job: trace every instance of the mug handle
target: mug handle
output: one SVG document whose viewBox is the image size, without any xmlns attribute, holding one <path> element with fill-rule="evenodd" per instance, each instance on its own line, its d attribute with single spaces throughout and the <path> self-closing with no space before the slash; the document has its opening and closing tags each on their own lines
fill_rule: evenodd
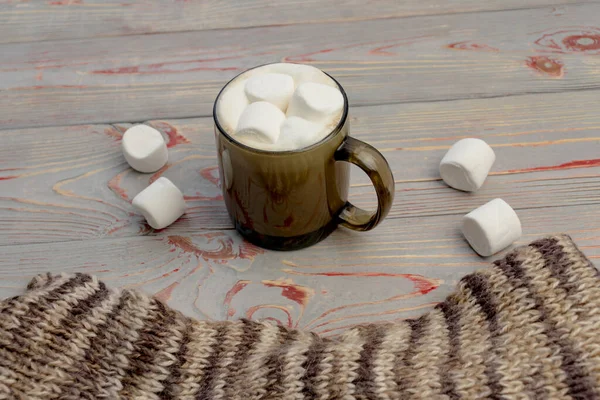
<svg viewBox="0 0 600 400">
<path fill-rule="evenodd" d="M 376 212 L 370 212 L 352 205 L 348 200 L 339 216 L 341 220 L 341 225 L 354 230 L 361 231 L 367 231 L 372 229 L 380 223 L 387 215 L 393 203 L 395 188 L 395 182 L 389 164 L 380 152 L 370 145 L 357 139 L 348 136 L 336 151 L 334 157 L 336 161 L 340 161 L 349 162 L 356 165 L 360 168 L 369 176 L 377 194 L 378 204 Z"/>
</svg>

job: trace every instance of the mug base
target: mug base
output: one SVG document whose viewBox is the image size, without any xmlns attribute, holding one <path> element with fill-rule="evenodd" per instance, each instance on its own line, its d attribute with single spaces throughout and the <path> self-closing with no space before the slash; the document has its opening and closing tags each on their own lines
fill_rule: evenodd
<svg viewBox="0 0 600 400">
<path fill-rule="evenodd" d="M 247 240 L 256 246 L 270 250 L 281 251 L 289 251 L 298 250 L 309 247 L 327 238 L 338 226 L 338 221 L 334 219 L 328 224 L 316 231 L 306 234 L 289 237 L 272 236 L 259 233 L 236 222 L 235 225 L 236 230 Z"/>
</svg>

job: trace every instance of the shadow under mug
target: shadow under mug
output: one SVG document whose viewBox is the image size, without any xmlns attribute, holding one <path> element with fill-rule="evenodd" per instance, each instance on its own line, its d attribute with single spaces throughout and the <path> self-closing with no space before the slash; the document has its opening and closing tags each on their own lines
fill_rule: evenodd
<svg viewBox="0 0 600 400">
<path fill-rule="evenodd" d="M 308 247 L 324 239 L 339 225 L 358 231 L 366 231 L 372 229 L 386 217 L 393 203 L 395 184 L 389 165 L 381 153 L 368 144 L 349 136 L 348 102 L 346 92 L 332 76 L 344 98 L 344 108 L 340 122 L 324 139 L 308 147 L 290 151 L 269 151 L 253 148 L 238 142 L 225 131 L 219 122 L 216 111 L 219 98 L 225 89 L 235 78 L 224 87 L 216 98 L 213 111 L 220 177 L 224 200 L 229 214 L 238 232 L 254 245 L 273 250 L 293 250 Z M 349 162 L 357 165 L 369 176 L 377 194 L 377 209 L 373 213 L 354 206 L 347 200 L 350 176 Z"/>
</svg>

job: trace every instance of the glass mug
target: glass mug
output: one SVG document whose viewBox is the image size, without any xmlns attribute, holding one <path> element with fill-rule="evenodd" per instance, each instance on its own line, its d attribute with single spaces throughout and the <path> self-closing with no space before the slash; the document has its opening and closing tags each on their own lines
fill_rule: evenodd
<svg viewBox="0 0 600 400">
<path fill-rule="evenodd" d="M 217 104 L 224 90 L 237 76 L 225 85 L 215 100 L 213 112 L 219 169 L 224 201 L 231 219 L 237 231 L 250 242 L 263 248 L 275 250 L 294 250 L 310 246 L 324 239 L 340 225 L 359 231 L 371 230 L 386 217 L 393 203 L 395 187 L 394 179 L 388 163 L 381 153 L 368 144 L 349 136 L 348 99 L 343 87 L 334 79 L 327 74 L 336 83 L 344 98 L 344 106 L 341 119 L 336 127 L 319 142 L 297 150 L 271 151 L 250 147 L 237 141 L 225 131 L 219 122 L 217 114 Z M 347 200 L 350 175 L 350 163 L 357 165 L 369 176 L 377 194 L 377 209 L 373 213 L 354 206 Z"/>
</svg>

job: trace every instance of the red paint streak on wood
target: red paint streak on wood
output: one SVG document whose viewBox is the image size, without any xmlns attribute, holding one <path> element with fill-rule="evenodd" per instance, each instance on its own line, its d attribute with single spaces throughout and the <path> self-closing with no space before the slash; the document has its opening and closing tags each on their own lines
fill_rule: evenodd
<svg viewBox="0 0 600 400">
<path fill-rule="evenodd" d="M 315 59 L 311 57 L 319 54 L 323 54 L 331 52 L 335 49 L 331 48 L 329 49 L 325 49 L 313 52 L 302 54 L 301 55 L 284 57 L 282 62 L 302 62 L 315 61 Z"/>
<path fill-rule="evenodd" d="M 43 79 L 43 70 L 39 70 L 37 74 L 36 73 L 36 78 L 34 78 L 38 81 L 42 81 Z"/>
<path fill-rule="evenodd" d="M 135 66 L 131 67 L 123 67 L 111 69 L 101 70 L 91 72 L 94 74 L 105 74 L 109 75 L 118 74 L 129 74 L 138 73 L 139 71 L 139 67 Z"/>
<path fill-rule="evenodd" d="M 463 42 L 458 42 L 447 45 L 446 48 L 456 50 L 480 51 L 493 52 L 499 52 L 499 49 L 485 44 L 481 44 L 473 42 L 467 41 L 461 41 Z"/>
<path fill-rule="evenodd" d="M 204 63 L 208 62 L 219 61 L 236 58 L 240 58 L 237 56 L 234 57 L 231 56 L 227 57 L 222 57 L 206 59 L 193 60 L 183 61 L 179 61 L 165 62 L 149 64 L 148 68 L 154 69 L 158 69 L 163 67 L 166 65 L 193 64 L 191 63 Z"/>
<path fill-rule="evenodd" d="M 373 49 L 374 50 L 369 51 L 369 55 L 376 56 L 392 56 L 398 54 L 387 50 L 393 49 L 394 47 L 407 46 L 423 41 L 423 40 L 432 38 L 434 36 L 428 35 L 418 36 L 405 38 L 401 40 L 394 40 L 394 43 L 385 46 L 381 46 Z"/>
<path fill-rule="evenodd" d="M 288 56 L 283 58 L 282 62 L 301 62 L 318 61 L 313 56 L 330 53 L 334 51 L 371 46 L 378 46 L 367 53 L 371 55 L 389 55 L 394 54 L 385 50 L 402 45 L 411 44 L 421 39 L 425 39 L 431 36 L 419 36 L 417 37 L 411 37 L 403 39 L 391 39 L 382 41 L 357 43 L 333 48 L 324 49 L 298 55 Z M 391 44 L 382 46 L 383 43 L 391 43 Z"/>
<path fill-rule="evenodd" d="M 141 74 L 152 74 L 175 73 L 179 73 L 199 71 L 219 71 L 223 72 L 230 71 L 237 71 L 238 67 L 198 67 L 179 69 L 164 69 L 163 67 L 171 65 L 178 65 L 194 63 L 201 63 L 218 60 L 219 59 L 208 59 L 206 60 L 198 60 L 174 62 L 167 62 L 136 66 L 129 66 L 109 69 L 97 70 L 90 72 L 91 74 L 112 75 Z"/>
<path fill-rule="evenodd" d="M 122 175 L 123 174 L 118 174 L 109 181 L 108 184 L 109 189 L 111 190 L 120 197 L 125 200 L 128 201 L 130 200 L 124 188 L 120 187 L 120 182 Z"/>
<path fill-rule="evenodd" d="M 543 35 L 533 43 L 549 51 L 556 53 L 572 53 L 574 52 L 590 54 L 597 54 L 600 49 L 600 29 L 595 27 L 574 27 L 557 31 L 552 31 Z"/>
<path fill-rule="evenodd" d="M 545 56 L 531 56 L 526 61 L 526 65 L 537 72 L 543 74 L 553 77 L 558 78 L 562 77 L 564 74 L 564 65 L 559 61 L 550 58 Z"/>
<path fill-rule="evenodd" d="M 246 241 L 244 241 L 240 244 L 239 249 L 239 257 L 243 259 L 253 259 L 257 256 L 263 254 L 264 254 L 265 250 Z"/>
<path fill-rule="evenodd" d="M 171 164 L 167 163 L 156 172 L 149 178 L 149 184 L 151 184 L 161 177 L 163 173 L 171 167 Z"/>
<path fill-rule="evenodd" d="M 103 131 L 106 135 L 114 138 L 118 140 L 116 141 L 121 141 L 122 137 L 122 136 L 116 129 L 112 128 L 107 128 Z"/>
<path fill-rule="evenodd" d="M 282 295 L 300 305 L 301 309 L 300 317 L 303 313 L 307 302 L 314 293 L 312 289 L 295 284 L 290 280 L 280 280 L 276 281 L 262 281 L 261 283 L 267 287 L 282 288 Z M 231 305 L 233 298 L 252 282 L 247 280 L 239 280 L 227 293 L 223 303 L 227 310 L 227 316 L 233 316 L 235 310 L 232 311 Z M 251 319 L 256 311 L 263 309 L 277 309 L 283 311 L 287 316 L 287 326 L 291 327 L 293 324 L 292 316 L 286 306 L 278 305 L 256 305 L 248 309 L 246 313 L 246 318 Z"/>
<path fill-rule="evenodd" d="M 399 277 L 408 279 L 412 281 L 419 293 L 423 295 L 428 293 L 435 289 L 439 286 L 439 281 L 432 279 L 430 279 L 420 275 L 408 274 L 399 274 L 375 272 L 352 272 L 348 273 L 342 272 L 325 272 L 323 273 L 315 273 L 310 275 L 315 275 L 333 277 L 347 276 L 352 277 L 392 277 L 396 278 Z"/>
<path fill-rule="evenodd" d="M 589 160 L 576 160 L 558 165 L 552 166 L 544 166 L 536 167 L 521 169 L 509 170 L 505 173 L 521 173 L 534 172 L 545 171 L 564 170 L 568 169 L 581 168 L 600 167 L 600 159 L 593 159 Z"/>
<path fill-rule="evenodd" d="M 178 236 L 168 236 L 168 243 L 186 253 L 194 254 L 196 256 L 205 260 L 212 260 L 222 262 L 226 260 L 239 259 L 253 259 L 257 255 L 265 252 L 261 249 L 244 241 L 234 248 L 234 244 L 233 239 L 222 232 L 205 233 L 195 236 L 206 240 L 208 245 L 216 245 L 215 249 L 201 249 L 194 245 L 190 237 Z"/>
<path fill-rule="evenodd" d="M 539 39 L 535 41 L 535 45 L 536 44 L 540 46 L 549 48 L 555 50 L 561 50 L 560 46 L 554 39 L 547 37 L 549 35 L 544 35 Z"/>
<path fill-rule="evenodd" d="M 388 56 L 398 54 L 393 52 L 387 51 L 390 49 L 401 46 L 407 46 L 432 37 L 433 36 L 427 35 L 412 37 L 403 39 L 395 42 L 395 43 L 389 45 L 383 46 L 378 47 L 368 52 L 369 55 L 381 55 Z"/>
<path fill-rule="evenodd" d="M 212 183 L 217 187 L 220 188 L 220 181 L 218 173 L 218 166 L 213 166 L 204 168 L 200 171 L 200 175 L 205 179 Z M 222 193 L 215 196 L 204 196 L 197 192 L 195 196 L 184 196 L 185 201 L 193 201 L 216 200 L 222 200 L 223 198 Z"/>
<path fill-rule="evenodd" d="M 170 245 L 172 245 L 181 250 L 185 253 L 190 253 L 201 256 L 203 252 L 196 247 L 192 244 L 191 238 L 187 237 L 179 236 L 169 236 L 167 240 Z"/>
<path fill-rule="evenodd" d="M 412 275 L 408 274 L 404 276 L 413 282 L 416 290 L 422 295 L 424 295 L 434 290 L 439 286 L 439 282 L 431 280 L 422 276 L 416 275 Z"/>
<path fill-rule="evenodd" d="M 187 144 L 191 143 L 189 140 L 179 133 L 175 127 L 165 122 L 159 121 L 157 122 L 153 122 L 152 125 L 159 129 L 166 134 L 168 138 L 167 147 L 170 148 L 175 146 L 179 144 Z"/>
<path fill-rule="evenodd" d="M 230 306 L 234 296 L 236 295 L 249 284 L 252 282 L 248 280 L 243 280 L 235 283 L 234 285 L 226 294 L 223 304 L 228 307 Z"/>
<path fill-rule="evenodd" d="M 233 244 L 231 238 L 219 232 L 217 233 L 208 233 L 200 236 L 207 238 L 209 243 L 213 242 L 215 240 L 217 241 L 219 246 L 214 250 L 204 250 L 200 249 L 193 244 L 191 238 L 183 236 L 169 236 L 168 238 L 169 244 L 179 248 L 185 253 L 191 253 L 203 259 L 228 259 L 237 258 L 233 253 Z"/>
<path fill-rule="evenodd" d="M 581 35 L 575 35 L 569 36 L 563 39 L 563 43 L 569 50 L 582 52 L 580 51 L 600 50 L 600 35 L 595 35 L 583 34 Z"/>
<path fill-rule="evenodd" d="M 400 274 L 376 272 L 339 272 L 307 273 L 295 271 L 293 273 L 306 276 L 352 277 L 378 277 L 401 278 L 410 280 L 414 286 L 413 292 L 395 295 L 384 299 L 350 304 L 337 307 L 328 310 L 317 317 L 306 325 L 307 328 L 315 324 L 320 320 L 331 314 L 345 309 L 371 305 L 381 304 L 389 302 L 407 299 L 426 294 L 436 289 L 442 284 L 441 280 L 433 278 L 428 278 L 420 275 L 410 274 Z M 291 274 L 293 272 L 289 270 L 282 270 Z"/>
<path fill-rule="evenodd" d="M 173 273 L 175 273 L 179 271 L 181 269 L 177 268 L 173 270 L 162 275 L 163 279 L 165 277 L 167 277 Z"/>
<path fill-rule="evenodd" d="M 107 233 L 107 235 L 111 235 L 117 232 L 118 231 L 123 229 L 127 227 L 128 225 L 128 223 L 126 221 L 123 225 L 115 227 L 115 228 L 110 229 Z"/>
<path fill-rule="evenodd" d="M 31 89 L 37 90 L 44 89 L 68 88 L 72 88 L 81 89 L 87 88 L 87 86 L 86 85 L 49 85 L 45 86 L 35 86 L 20 88 L 15 88 L 16 90 Z"/>
<path fill-rule="evenodd" d="M 179 282 L 174 282 L 154 295 L 155 298 L 164 303 L 166 303 L 170 298 L 174 289 L 179 285 Z"/>
<path fill-rule="evenodd" d="M 56 64 L 57 61 L 65 61 L 63 60 L 34 60 L 32 61 L 27 61 L 26 64 L 33 64 L 35 69 L 37 70 L 52 69 L 56 69 L 60 68 L 67 67 L 81 66 L 91 64 L 88 62 L 83 62 L 64 64 Z M 20 68 L 13 68 L 9 69 L 3 69 L 0 71 L 9 72 L 20 71 Z M 53 63 L 46 65 L 36 65 L 34 64 L 42 64 L 44 63 Z"/>
<path fill-rule="evenodd" d="M 218 172 L 218 166 L 210 166 L 212 167 L 207 167 L 201 170 L 200 173 L 201 176 L 212 183 L 216 186 L 220 188 L 220 182 Z"/>
<path fill-rule="evenodd" d="M 83 4 L 82 0 L 60 0 L 56 1 L 53 1 L 49 2 L 49 5 L 54 5 L 58 6 L 65 5 L 79 5 Z"/>
<path fill-rule="evenodd" d="M 262 309 L 276 309 L 280 310 L 286 314 L 287 318 L 287 322 L 286 327 L 293 327 L 293 320 L 289 310 L 281 306 L 271 305 L 259 305 L 257 306 L 253 306 L 248 309 L 246 313 L 246 318 L 250 320 L 253 319 L 254 314 L 258 311 Z M 278 325 L 284 325 L 280 321 L 273 317 L 266 317 L 273 321 L 277 321 Z"/>
<path fill-rule="evenodd" d="M 8 180 L 17 178 L 20 176 L 7 176 L 3 177 L 0 177 L 0 180 Z"/>
<path fill-rule="evenodd" d="M 378 45 L 382 43 L 382 41 L 376 42 L 359 43 L 343 46 L 337 48 L 333 48 L 325 49 L 303 54 L 294 56 L 288 56 L 283 58 L 282 62 L 299 62 L 318 61 L 311 57 L 321 54 L 324 54 L 332 52 L 336 50 L 340 50 L 347 49 L 364 46 L 373 45 L 373 44 Z M 392 40 L 383 41 L 383 43 L 392 41 Z"/>
<path fill-rule="evenodd" d="M 374 49 L 369 52 L 370 55 L 382 55 L 389 56 L 397 54 L 386 50 L 398 46 L 396 45 L 388 45 L 390 46 L 385 46 L 379 47 Z"/>
<path fill-rule="evenodd" d="M 311 296 L 313 291 L 309 288 L 297 285 L 289 281 L 271 281 L 265 280 L 261 283 L 267 287 L 277 287 L 282 289 L 281 295 L 295 302 L 304 307 L 308 301 Z"/>
</svg>

